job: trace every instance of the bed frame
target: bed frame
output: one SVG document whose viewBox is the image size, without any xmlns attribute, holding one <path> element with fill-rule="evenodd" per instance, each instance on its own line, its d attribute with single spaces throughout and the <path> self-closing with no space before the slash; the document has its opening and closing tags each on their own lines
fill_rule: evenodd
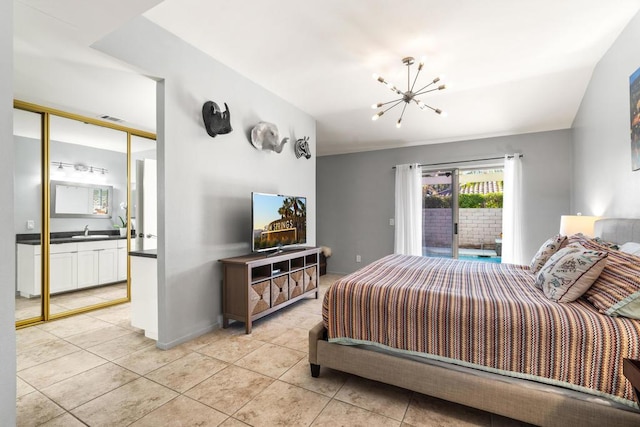
<svg viewBox="0 0 640 427">
<path fill-rule="evenodd" d="M 309 330 L 309 359 L 312 376 L 318 377 L 322 366 L 389 384 L 525 422 L 545 426 L 602 426 L 607 425 L 640 427 L 640 411 L 593 395 L 527 380 L 517 379 L 437 361 L 412 359 L 360 346 L 351 346 L 329 343 L 326 337 L 326 330 L 322 322 Z M 595 234 L 607 241 L 619 243 L 630 241 L 640 242 L 640 219 L 604 219 L 596 222 Z"/>
</svg>

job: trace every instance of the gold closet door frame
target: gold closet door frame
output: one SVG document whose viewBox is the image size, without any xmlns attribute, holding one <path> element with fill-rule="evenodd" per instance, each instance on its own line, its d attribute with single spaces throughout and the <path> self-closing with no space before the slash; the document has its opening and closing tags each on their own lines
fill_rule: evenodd
<svg viewBox="0 0 640 427">
<path fill-rule="evenodd" d="M 49 275 L 50 239 L 50 186 L 49 159 L 50 137 L 50 116 L 52 115 L 83 122 L 124 132 L 127 136 L 127 206 L 131 206 L 131 139 L 132 135 L 156 141 L 156 134 L 112 123 L 106 122 L 93 118 L 14 99 L 13 108 L 41 114 L 41 169 L 42 185 L 41 222 L 42 226 L 41 235 L 41 281 L 42 287 L 41 292 L 41 316 L 22 320 L 16 321 L 16 328 L 20 328 L 119 304 L 130 301 L 131 296 L 130 271 L 130 259 L 127 255 L 127 297 L 71 310 L 62 313 L 51 315 L 50 310 L 50 286 Z M 131 209 L 127 209 L 127 254 L 131 249 Z"/>
</svg>

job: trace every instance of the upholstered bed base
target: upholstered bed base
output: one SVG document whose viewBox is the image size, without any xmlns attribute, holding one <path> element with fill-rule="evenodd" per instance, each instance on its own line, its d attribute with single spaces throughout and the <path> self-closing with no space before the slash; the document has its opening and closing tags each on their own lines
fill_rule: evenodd
<svg viewBox="0 0 640 427">
<path fill-rule="evenodd" d="M 458 403 L 525 422 L 543 426 L 640 426 L 640 412 L 575 391 L 562 389 L 525 380 L 520 380 L 435 361 L 417 361 L 359 347 L 328 343 L 324 324 L 320 323 L 309 331 L 309 357 L 312 375 L 318 377 L 321 367 L 334 369 L 418 392 L 427 395 Z"/>
</svg>

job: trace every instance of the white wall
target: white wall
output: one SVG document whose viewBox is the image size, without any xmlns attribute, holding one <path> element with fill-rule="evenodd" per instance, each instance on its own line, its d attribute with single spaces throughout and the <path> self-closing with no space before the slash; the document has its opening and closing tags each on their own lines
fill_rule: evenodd
<svg viewBox="0 0 640 427">
<path fill-rule="evenodd" d="M 508 153 L 523 152 L 523 189 L 524 193 L 525 255 L 527 259 L 533 256 L 545 239 L 558 232 L 560 216 L 569 212 L 571 130 L 556 131 L 451 143 L 419 146 L 350 154 L 318 157 L 318 244 L 332 247 L 333 256 L 328 260 L 328 270 L 332 272 L 349 273 L 364 265 L 393 252 L 394 230 L 388 220 L 394 216 L 394 165 L 417 162 L 426 164 L 503 156 Z M 355 263 L 355 255 L 361 255 L 362 263 Z"/>
<path fill-rule="evenodd" d="M 250 212 L 250 193 L 255 191 L 306 196 L 308 203 L 308 244 L 316 244 L 315 145 L 315 121 L 308 115 L 170 34 L 141 16 L 98 42 L 95 47 L 158 78 L 158 182 L 159 200 L 158 213 L 159 347 L 169 347 L 217 327 L 221 313 L 221 267 L 217 259 L 249 252 L 251 235 Z M 311 136 L 312 159 L 296 159 L 291 142 L 281 154 L 257 151 L 251 144 L 248 136 L 251 128 L 261 120 L 276 123 L 282 136 L 293 139 Z M 201 107 L 208 100 L 213 100 L 223 108 L 223 102 L 229 103 L 233 133 L 210 138 L 203 127 Z"/>
<path fill-rule="evenodd" d="M 4 425 L 11 426 L 16 424 L 16 352 L 14 312 L 15 308 L 15 239 L 13 229 L 6 224 L 13 224 L 13 163 L 5 163 L 4 167 L 0 168 L 0 194 L 4 202 L 0 205 L 0 222 L 6 226 L 0 228 L 0 286 L 0 422 Z M 13 1 L 2 1 L 0 5 L 0 70 L 0 142 L 0 158 L 7 159 L 13 159 L 12 125 L 13 117 L 13 89 L 12 85 L 13 73 L 13 51 L 12 47 L 13 39 Z"/>
<path fill-rule="evenodd" d="M 637 14 L 631 21 L 596 67 L 573 124 L 573 158 L 574 164 L 572 202 L 572 211 L 611 217 L 640 217 L 640 171 L 631 171 L 629 76 L 640 67 L 640 57 L 638 53 L 638 40 L 640 40 L 640 14 Z"/>
</svg>

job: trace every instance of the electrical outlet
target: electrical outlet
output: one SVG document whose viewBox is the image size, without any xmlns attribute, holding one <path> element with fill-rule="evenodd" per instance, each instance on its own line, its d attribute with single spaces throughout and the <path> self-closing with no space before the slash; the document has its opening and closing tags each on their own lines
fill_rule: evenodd
<svg viewBox="0 0 640 427">
<path fill-rule="evenodd" d="M 390 218 L 389 220 L 389 224 L 390 226 L 394 226 L 395 225 L 395 221 L 394 218 Z"/>
<path fill-rule="evenodd" d="M 33 230 L 35 226 L 35 224 L 34 220 L 27 220 L 26 224 L 26 228 L 29 230 Z"/>
<path fill-rule="evenodd" d="M 360 255 L 356 255 L 356 262 L 359 263 L 361 262 L 361 257 Z"/>
</svg>

